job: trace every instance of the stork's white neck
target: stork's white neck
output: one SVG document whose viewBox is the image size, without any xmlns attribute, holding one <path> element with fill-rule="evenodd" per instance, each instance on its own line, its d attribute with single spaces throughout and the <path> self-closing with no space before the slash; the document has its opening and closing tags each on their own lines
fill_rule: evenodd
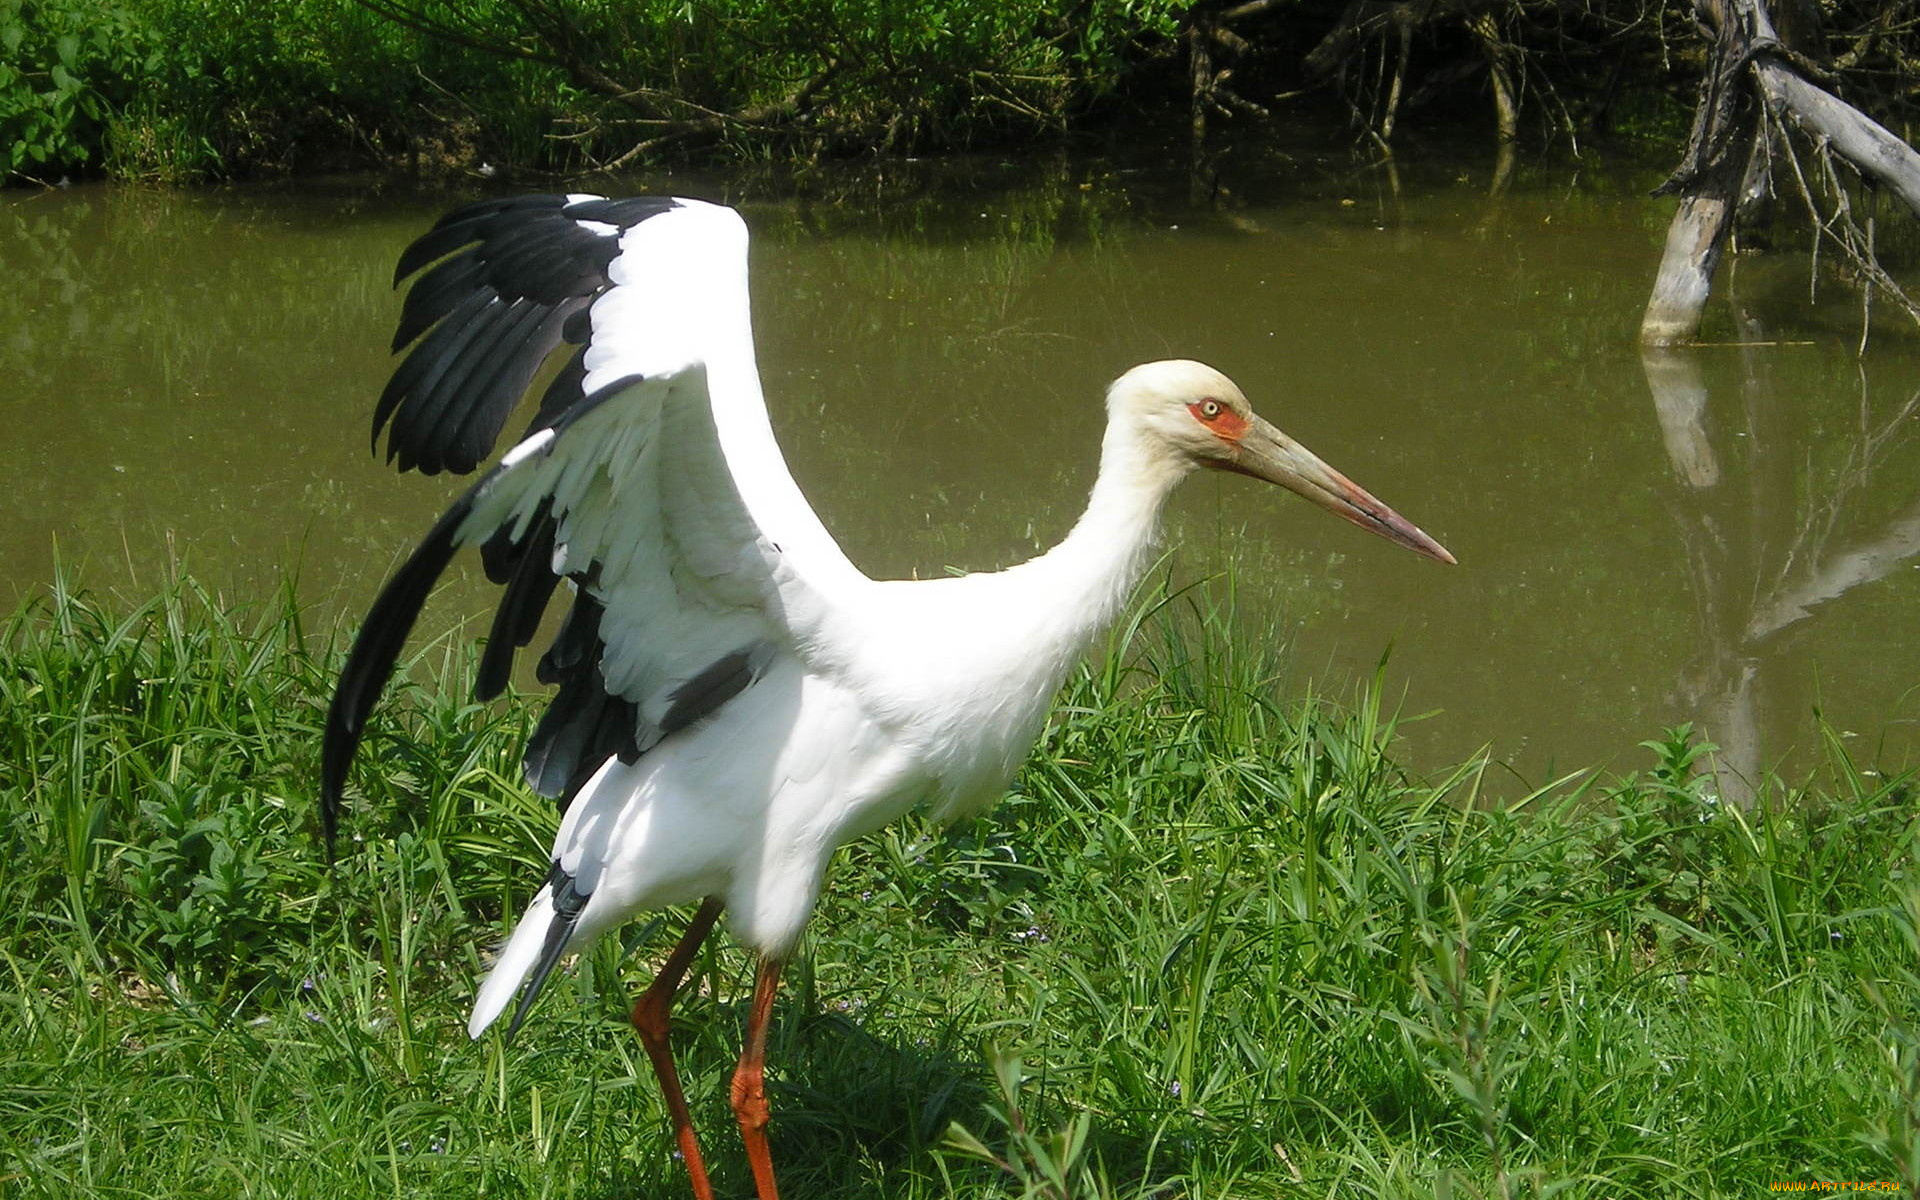
<svg viewBox="0 0 1920 1200">
<path fill-rule="evenodd" d="M 934 605 L 940 641 L 929 648 L 927 628 L 918 628 L 898 658 L 931 655 L 939 666 L 923 676 L 941 682 L 919 708 L 911 699 L 902 705 L 910 720 L 922 713 L 933 717 L 922 754 L 940 785 L 935 819 L 949 819 L 994 801 L 1040 733 L 1052 698 L 1071 668 L 1120 613 L 1152 561 L 1165 497 L 1187 470 L 1120 420 L 1109 425 L 1098 477 L 1084 513 L 1067 536 L 1047 553 L 1007 570 L 947 581 L 952 586 L 905 584 Z"/>
<path fill-rule="evenodd" d="M 1060 631 L 1070 655 L 1081 653 L 1122 611 L 1153 560 L 1159 537 L 1161 512 L 1172 489 L 1193 469 L 1189 462 L 1168 454 L 1128 420 L 1110 420 L 1103 442 L 1099 473 L 1082 516 L 1061 543 L 1023 568 L 1048 581 L 1045 601 L 1069 616 Z"/>
</svg>

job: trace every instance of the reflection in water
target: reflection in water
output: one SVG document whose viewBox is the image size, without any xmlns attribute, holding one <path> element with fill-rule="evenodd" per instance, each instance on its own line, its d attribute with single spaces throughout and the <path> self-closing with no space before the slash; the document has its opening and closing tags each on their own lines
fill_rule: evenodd
<svg viewBox="0 0 1920 1200">
<path fill-rule="evenodd" d="M 1405 726 L 1405 757 L 1434 769 L 1486 747 L 1528 781 L 1599 763 L 1639 766 L 1638 742 L 1681 720 L 1702 720 L 1745 779 L 1814 741 L 1810 711 L 1889 740 L 1868 750 L 1891 767 L 1909 759 L 1920 649 L 1901 642 L 1920 617 L 1920 571 L 1894 569 L 1910 543 L 1920 451 L 1897 409 L 1920 385 L 1910 333 L 1881 335 L 1867 361 L 1872 386 L 1862 399 L 1852 303 L 1808 311 L 1802 264 L 1774 275 L 1743 259 L 1745 298 L 1771 329 L 1816 345 L 1641 363 L 1632 338 L 1668 212 L 1643 194 L 1660 170 L 1397 163 L 1375 167 L 1300 151 L 1271 169 L 1232 150 L 1211 166 L 1228 181 L 1194 203 L 1184 174 L 1151 157 L 874 166 L 864 175 L 790 183 L 630 180 L 620 190 L 680 190 L 741 203 L 753 228 L 757 342 L 776 427 L 802 486 L 858 564 L 880 576 L 1005 566 L 1059 540 L 1083 504 L 1098 451 L 1101 388 L 1128 366 L 1154 357 L 1200 357 L 1233 375 L 1261 410 L 1459 553 L 1461 567 L 1436 570 L 1290 499 L 1200 478 L 1172 506 L 1182 578 L 1233 570 L 1243 624 L 1286 650 L 1281 687 L 1341 695 L 1390 649 L 1389 698 L 1433 718 Z M 10 592 L 44 586 L 58 554 L 100 585 L 148 587 L 173 556 L 231 595 L 262 595 L 293 564 L 305 599 L 353 616 L 458 485 L 393 474 L 367 452 L 368 413 L 390 366 L 384 347 L 398 306 L 388 276 L 398 249 L 457 198 L 309 185 L 180 194 L 83 188 L 43 195 L 1 194 L 0 429 L 22 469 L 10 479 L 0 553 Z M 483 608 L 483 588 L 456 586 L 425 619 L 429 628 Z"/>
<path fill-rule="evenodd" d="M 1885 413 L 1872 413 L 1864 380 L 1859 426 L 1822 449 L 1842 456 L 1832 470 L 1806 473 L 1806 492 L 1794 502 L 1792 480 L 1811 449 L 1769 427 L 1774 406 L 1796 402 L 1772 386 L 1770 354 L 1795 352 L 1765 345 L 1759 323 L 1743 312 L 1739 379 L 1721 395 L 1738 395 L 1746 418 L 1734 435 L 1748 439 L 1743 457 L 1749 486 L 1742 495 L 1734 479 L 1723 489 L 1722 454 L 1711 433 L 1712 393 L 1703 375 L 1701 357 L 1722 352 L 1712 348 L 1642 348 L 1641 360 L 1674 476 L 1681 486 L 1671 504 L 1685 546 L 1689 583 L 1697 610 L 1697 645 L 1678 683 L 1682 706 L 1697 714 L 1697 725 L 1720 749 L 1711 766 L 1722 799 L 1748 807 L 1771 763 L 1767 737 L 1769 676 L 1793 666 L 1778 646 L 1785 632 L 1810 619 L 1846 621 L 1846 606 L 1831 604 L 1860 586 L 1883 580 L 1920 552 L 1920 479 L 1893 462 L 1893 452 L 1914 439 L 1920 391 Z M 1900 505 L 1891 517 L 1866 516 L 1871 532 L 1855 532 L 1854 509 L 1878 514 L 1890 499 Z"/>
</svg>

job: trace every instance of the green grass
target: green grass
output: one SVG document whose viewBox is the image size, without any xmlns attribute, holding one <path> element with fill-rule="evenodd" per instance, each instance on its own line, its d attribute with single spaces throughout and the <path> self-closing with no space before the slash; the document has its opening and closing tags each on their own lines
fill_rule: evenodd
<svg viewBox="0 0 1920 1200">
<path fill-rule="evenodd" d="M 787 985 L 773 1034 L 774 1151 L 791 1197 L 1750 1196 L 1777 1180 L 1920 1180 L 1920 904 L 1913 777 L 1873 773 L 1835 746 L 1817 777 L 1744 814 L 1711 803 L 1688 765 L 1701 748 L 1681 730 L 1656 741 L 1646 774 L 1503 796 L 1472 766 L 1430 781 L 1397 770 L 1377 686 L 1350 703 L 1287 696 L 1191 594 L 1144 607 L 1105 657 L 1071 681 L 1052 729 L 995 815 L 946 832 L 905 824 L 847 849 Z M 425 648 L 369 734 L 342 856 L 330 872 L 312 835 L 318 731 L 339 641 L 310 633 L 291 599 L 239 610 L 183 580 L 138 606 L 56 592 L 20 608 L 0 631 L 0 1143 L 0 1182 L 8 1196 L 683 1196 L 653 1082 L 624 1016 L 633 988 L 672 934 L 650 922 L 588 955 L 554 987 L 514 1045 L 463 1034 L 481 956 L 537 880 L 554 817 L 513 783 L 529 706 L 476 707 L 460 699 L 473 648 L 451 635 Z M 751 1191 L 724 1097 L 752 967 L 724 938 L 699 964 L 677 1026 L 687 1087 L 724 1195 Z"/>
</svg>

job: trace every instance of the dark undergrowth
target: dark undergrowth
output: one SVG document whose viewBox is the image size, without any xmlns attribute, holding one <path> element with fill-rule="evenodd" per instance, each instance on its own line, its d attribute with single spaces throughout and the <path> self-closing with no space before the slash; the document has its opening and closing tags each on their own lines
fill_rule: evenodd
<svg viewBox="0 0 1920 1200">
<path fill-rule="evenodd" d="M 217 0 L 0 0 L 0 178 L 48 183 L 77 172 L 172 182 L 354 167 L 446 174 L 577 173 L 609 165 L 649 142 L 665 157 L 694 154 L 733 160 L 871 151 L 954 148 L 1058 133 L 1113 92 L 1136 66 L 1169 45 L 1180 5 L 1174 0 L 1112 0 L 1072 5 L 1046 0 L 829 0 L 684 4 L 676 0 L 420 0 L 287 0 L 269 5 Z"/>
<path fill-rule="evenodd" d="M 1506 796 L 1471 763 L 1440 779 L 1415 779 L 1392 763 L 1393 723 L 1370 688 L 1351 701 L 1285 694 L 1194 594 L 1154 600 L 1067 689 L 1051 730 L 993 816 L 943 832 L 907 822 L 845 850 L 778 1010 L 771 1056 L 775 1155 L 792 1196 L 1748 1196 L 1784 1180 L 1920 1182 L 1920 924 L 1914 779 L 1850 759 L 1837 741 L 1813 779 L 1770 785 L 1752 812 L 1716 805 L 1692 767 L 1703 751 L 1681 730 L 1656 741 L 1649 771 Z M 339 860 L 330 870 L 313 833 L 318 734 L 340 638 L 308 630 L 292 598 L 237 609 L 182 579 L 140 605 L 56 592 L 20 607 L 0 632 L 0 1021 L 0 1179 L 14 1196 L 681 1196 L 661 1105 L 625 1016 L 632 988 L 672 931 L 648 921 L 586 955 L 557 983 L 516 1042 L 467 1041 L 463 1022 L 483 956 L 538 879 L 554 815 L 515 782 L 528 705 L 474 706 L 460 697 L 474 647 L 451 635 L 422 649 L 369 733 Z M 720 938 L 698 966 L 676 1027 L 691 1100 L 725 1195 L 749 1190 L 724 1094 L 752 976 L 747 958 Z"/>
<path fill-rule="evenodd" d="M 1123 120 L 1164 130 L 1199 119 L 1263 142 L 1290 125 L 1332 123 L 1327 136 L 1383 151 L 1398 136 L 1460 129 L 1574 149 L 1609 136 L 1653 138 L 1678 156 L 1710 49 L 1686 0 L 1386 0 L 1376 2 L 1196 0 L 406 0 L 0 0 L 0 180 L 47 183 L 82 174 L 167 182 L 363 168 L 474 176 L 564 176 L 688 159 L 742 163 L 1037 144 Z M 1920 0 L 1769 0 L 1781 37 L 1833 87 L 1898 132 L 1916 115 L 1911 80 L 1920 61 Z"/>
</svg>

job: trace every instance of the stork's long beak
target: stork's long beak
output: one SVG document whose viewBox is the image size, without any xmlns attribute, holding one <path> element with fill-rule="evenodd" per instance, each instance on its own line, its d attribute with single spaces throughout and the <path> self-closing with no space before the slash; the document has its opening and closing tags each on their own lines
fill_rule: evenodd
<svg viewBox="0 0 1920 1200">
<path fill-rule="evenodd" d="M 1360 527 L 1425 556 L 1449 564 L 1457 563 L 1453 555 L 1428 535 L 1270 423 L 1256 415 L 1238 441 L 1237 452 L 1231 457 L 1207 464 L 1278 484 Z"/>
</svg>

